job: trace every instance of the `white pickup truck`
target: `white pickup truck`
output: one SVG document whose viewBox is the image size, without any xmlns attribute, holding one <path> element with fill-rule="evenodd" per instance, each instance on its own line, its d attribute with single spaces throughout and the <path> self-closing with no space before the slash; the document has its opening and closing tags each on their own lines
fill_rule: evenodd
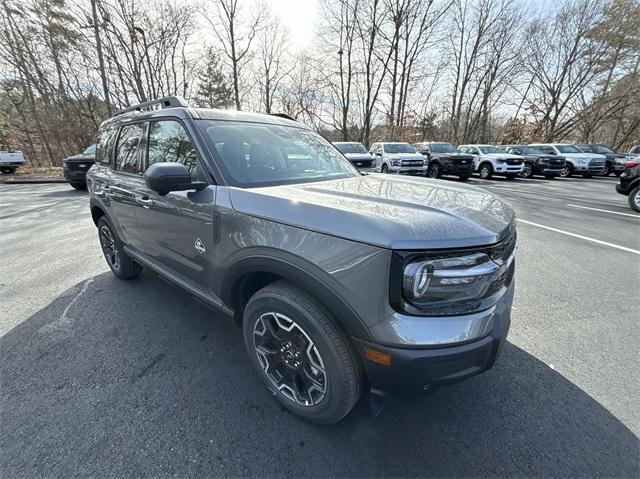
<svg viewBox="0 0 640 479">
<path fill-rule="evenodd" d="M 19 166 L 23 166 L 25 162 L 23 154 L 21 151 L 5 150 L 0 150 L 0 170 L 2 174 L 9 174 L 14 173 Z"/>
</svg>

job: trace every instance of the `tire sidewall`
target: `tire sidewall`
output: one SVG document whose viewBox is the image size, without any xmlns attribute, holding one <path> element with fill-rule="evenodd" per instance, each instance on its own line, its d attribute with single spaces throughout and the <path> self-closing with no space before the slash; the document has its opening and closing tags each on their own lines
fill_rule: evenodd
<svg viewBox="0 0 640 479">
<path fill-rule="evenodd" d="M 635 211 L 640 212 L 640 206 L 637 205 L 637 198 L 640 197 L 640 186 L 636 186 L 631 192 L 629 195 L 629 206 Z"/>
<path fill-rule="evenodd" d="M 267 388 L 271 391 L 281 404 L 291 411 L 304 417 L 309 420 L 320 423 L 327 422 L 327 418 L 333 416 L 340 406 L 340 401 L 338 397 L 342 392 L 344 377 L 336 358 L 337 352 L 326 332 L 314 322 L 312 316 L 300 305 L 291 301 L 285 297 L 277 298 L 258 293 L 248 303 L 243 316 L 243 335 L 246 349 L 253 367 Z M 253 332 L 254 325 L 259 316 L 269 312 L 278 312 L 292 319 L 302 328 L 314 343 L 324 363 L 327 380 L 327 391 L 324 399 L 317 406 L 302 406 L 292 401 L 274 387 L 264 372 L 254 349 Z"/>
<path fill-rule="evenodd" d="M 480 166 L 479 173 L 480 177 L 484 179 L 487 179 L 491 177 L 493 168 L 488 164 L 484 164 Z M 486 175 L 483 175 L 483 171 L 487 171 Z"/>
</svg>

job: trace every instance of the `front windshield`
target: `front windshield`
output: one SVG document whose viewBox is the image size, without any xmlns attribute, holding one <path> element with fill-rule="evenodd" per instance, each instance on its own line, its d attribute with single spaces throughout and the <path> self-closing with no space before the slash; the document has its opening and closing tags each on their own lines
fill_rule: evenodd
<svg viewBox="0 0 640 479">
<path fill-rule="evenodd" d="M 581 153 L 581 151 L 577 148 L 571 145 L 556 145 L 556 147 L 560 153 Z"/>
<path fill-rule="evenodd" d="M 384 145 L 384 153 L 417 153 L 414 147 L 407 143 L 388 143 Z"/>
<path fill-rule="evenodd" d="M 88 155 L 95 155 L 96 149 L 96 145 L 91 145 L 85 149 L 83 153 L 83 154 Z"/>
<path fill-rule="evenodd" d="M 520 146 L 516 148 L 523 154 L 541 155 L 545 153 L 544 152 L 536 147 L 526 146 Z"/>
<path fill-rule="evenodd" d="M 592 150 L 596 153 L 609 154 L 614 153 L 616 152 L 612 149 L 604 145 L 592 145 Z"/>
<path fill-rule="evenodd" d="M 208 142 L 227 182 L 232 185 L 243 188 L 318 181 L 360 176 L 358 170 L 327 141 L 315 132 L 302 128 L 256 123 L 207 120 L 199 120 L 198 125 Z"/>
<path fill-rule="evenodd" d="M 359 153 L 367 153 L 367 151 L 363 145 L 359 143 L 337 143 L 333 145 L 338 149 L 338 150 L 344 154 Z"/>
<path fill-rule="evenodd" d="M 453 145 L 446 143 L 438 143 L 436 144 L 431 144 L 430 147 L 431 151 L 435 153 L 454 153 L 458 151 L 453 147 Z"/>
<path fill-rule="evenodd" d="M 485 154 L 503 153 L 506 152 L 502 149 L 495 146 L 480 146 L 482 147 L 478 147 L 481 152 Z"/>
</svg>

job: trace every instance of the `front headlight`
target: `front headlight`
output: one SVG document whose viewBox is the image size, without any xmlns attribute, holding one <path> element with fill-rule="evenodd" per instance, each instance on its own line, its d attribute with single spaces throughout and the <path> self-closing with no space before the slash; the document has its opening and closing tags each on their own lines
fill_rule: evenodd
<svg viewBox="0 0 640 479">
<path fill-rule="evenodd" d="M 514 235 L 501 243 L 482 251 L 442 254 L 431 256 L 408 257 L 402 267 L 401 292 L 402 298 L 397 302 L 403 311 L 411 314 L 436 316 L 462 314 L 466 314 L 483 310 L 491 306 L 499 295 L 510 283 L 513 275 L 516 240 Z"/>
<path fill-rule="evenodd" d="M 497 159 L 497 161 L 496 159 L 497 163 L 505 163 L 508 161 L 505 159 Z"/>
</svg>

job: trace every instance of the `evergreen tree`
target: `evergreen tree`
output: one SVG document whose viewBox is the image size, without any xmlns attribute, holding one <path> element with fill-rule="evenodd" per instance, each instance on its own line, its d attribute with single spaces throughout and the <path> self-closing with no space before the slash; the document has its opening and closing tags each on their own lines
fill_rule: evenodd
<svg viewBox="0 0 640 479">
<path fill-rule="evenodd" d="M 204 66 L 197 77 L 198 86 L 196 94 L 195 102 L 198 107 L 213 108 L 230 108 L 234 105 L 233 92 L 219 64 L 219 57 L 211 46 L 206 53 Z"/>
</svg>

